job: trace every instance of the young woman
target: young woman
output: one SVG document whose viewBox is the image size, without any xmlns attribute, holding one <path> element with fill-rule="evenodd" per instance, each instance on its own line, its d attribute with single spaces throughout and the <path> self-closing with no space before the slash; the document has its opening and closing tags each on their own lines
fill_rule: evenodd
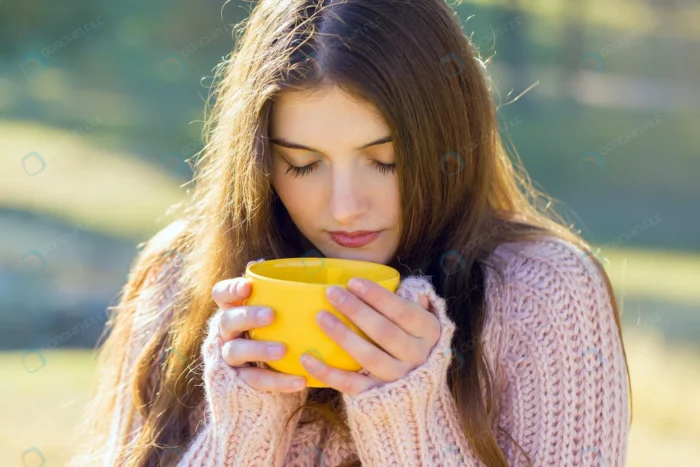
<svg viewBox="0 0 700 467">
<path fill-rule="evenodd" d="M 531 185 L 521 166 L 504 151 L 482 63 L 452 10 L 443 0 L 262 0 L 253 10 L 238 46 L 216 73 L 216 102 L 205 127 L 206 145 L 195 166 L 196 185 L 179 219 L 153 237 L 138 254 L 99 356 L 99 382 L 80 431 L 82 445 L 70 465 L 181 466 L 540 466 L 625 465 L 629 424 L 629 378 L 616 301 L 609 279 L 587 244 L 553 212 L 536 207 L 539 194 Z M 387 264 L 402 272 L 402 281 L 396 295 L 368 282 L 364 292 L 354 285 L 334 305 L 378 343 L 370 344 L 319 310 L 318 325 L 365 367 L 359 372 L 346 372 L 313 360 L 306 365 L 328 388 L 294 386 L 297 377 L 274 372 L 264 364 L 284 354 L 284 344 L 247 340 L 246 331 L 273 321 L 275 310 L 266 316 L 260 307 L 244 306 L 251 286 L 241 277 L 249 261 L 310 255 L 364 260 Z"/>
</svg>

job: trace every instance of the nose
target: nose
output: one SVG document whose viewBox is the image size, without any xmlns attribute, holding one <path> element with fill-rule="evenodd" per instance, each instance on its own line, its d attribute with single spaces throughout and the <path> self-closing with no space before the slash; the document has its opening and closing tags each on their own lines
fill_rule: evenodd
<svg viewBox="0 0 700 467">
<path fill-rule="evenodd" d="M 369 196 L 363 189 L 363 185 L 356 172 L 351 170 L 343 170 L 335 172 L 332 180 L 330 205 L 331 213 L 335 220 L 340 225 L 348 225 L 352 226 L 356 224 L 356 220 L 366 214 L 369 207 Z"/>
</svg>

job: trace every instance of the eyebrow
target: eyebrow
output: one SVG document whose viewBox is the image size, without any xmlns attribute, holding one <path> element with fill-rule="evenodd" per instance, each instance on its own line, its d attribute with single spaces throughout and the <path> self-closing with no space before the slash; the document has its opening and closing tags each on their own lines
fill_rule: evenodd
<svg viewBox="0 0 700 467">
<path fill-rule="evenodd" d="M 297 149 L 310 151 L 317 152 L 323 152 L 316 149 L 299 144 L 288 141 L 282 138 L 269 138 L 269 141 L 277 145 L 291 149 Z M 386 136 L 372 142 L 366 144 L 354 150 L 358 151 L 365 149 L 369 147 L 386 143 L 392 141 L 391 136 Z"/>
</svg>

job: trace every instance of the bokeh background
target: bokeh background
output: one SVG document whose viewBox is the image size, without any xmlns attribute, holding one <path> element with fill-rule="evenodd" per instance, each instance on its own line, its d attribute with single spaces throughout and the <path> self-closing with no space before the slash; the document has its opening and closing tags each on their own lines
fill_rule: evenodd
<svg viewBox="0 0 700 467">
<path fill-rule="evenodd" d="M 202 148 L 201 131 L 214 65 L 232 50 L 234 25 L 249 14 L 251 2 L 214 0 L 182 1 L 33 0 L 22 2 L 0 2 L 0 310 L 0 466 L 58 466 L 68 458 L 70 433 L 85 402 L 94 366 L 94 346 L 106 320 L 105 308 L 115 302 L 139 243 L 173 220 L 166 208 L 184 197 L 192 174 L 186 160 Z M 557 206 L 600 251 L 618 294 L 633 385 L 634 415 L 628 457 L 630 466 L 695 466 L 700 455 L 700 95 L 700 2 L 696 0 L 474 0 L 453 2 L 465 34 L 470 35 L 487 63 L 504 137 L 524 163 L 537 186 L 560 201 Z"/>
</svg>

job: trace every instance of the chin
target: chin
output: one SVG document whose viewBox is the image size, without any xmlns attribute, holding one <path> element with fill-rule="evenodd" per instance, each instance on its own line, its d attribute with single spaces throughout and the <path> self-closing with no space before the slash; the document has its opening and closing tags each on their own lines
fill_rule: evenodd
<svg viewBox="0 0 700 467">
<path fill-rule="evenodd" d="M 375 252 L 345 252 L 337 254 L 332 255 L 331 257 L 335 258 L 353 260 L 363 261 L 377 263 L 382 264 L 386 264 L 386 261 L 383 260 L 382 255 Z"/>
</svg>

